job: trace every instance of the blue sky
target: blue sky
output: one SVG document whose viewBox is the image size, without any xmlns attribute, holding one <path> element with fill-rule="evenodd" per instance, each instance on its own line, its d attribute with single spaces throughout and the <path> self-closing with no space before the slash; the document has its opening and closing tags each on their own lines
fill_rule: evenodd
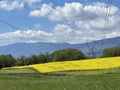
<svg viewBox="0 0 120 90">
<path fill-rule="evenodd" d="M 97 40 L 105 38 L 109 38 L 116 37 L 120 36 L 119 31 L 120 25 L 119 27 L 120 19 L 120 4 L 119 0 L 112 0 L 112 3 L 111 8 L 109 7 L 107 8 L 108 4 L 108 0 L 0 0 L 0 19 L 1 19 L 17 28 L 17 29 L 12 28 L 8 25 L 2 22 L 0 22 L 0 36 L 1 42 L 0 40 L 0 45 L 4 45 L 21 42 L 27 42 L 25 43 L 34 42 L 48 42 L 63 43 L 65 42 L 74 44 L 78 43 L 82 43 L 88 41 Z M 106 21 L 105 17 L 108 9 L 108 11 L 110 10 L 109 14 Z M 105 35 L 103 35 L 104 30 L 105 31 Z M 108 20 L 107 26 L 106 24 L 107 20 Z"/>
</svg>

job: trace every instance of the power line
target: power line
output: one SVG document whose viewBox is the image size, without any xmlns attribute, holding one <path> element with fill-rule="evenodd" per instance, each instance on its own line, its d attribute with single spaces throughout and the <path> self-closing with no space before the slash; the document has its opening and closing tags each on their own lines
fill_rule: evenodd
<svg viewBox="0 0 120 90">
<path fill-rule="evenodd" d="M 112 0 L 108 0 L 107 11 L 106 9 L 105 20 L 105 24 L 104 25 L 105 29 L 103 31 L 103 35 L 105 39 L 106 37 L 106 33 L 109 20 L 111 8 L 112 2 Z"/>
<path fill-rule="evenodd" d="M 19 30 L 18 28 L 11 24 L 0 18 L 0 22 L 1 22 L 12 28 L 12 29 Z"/>
<path fill-rule="evenodd" d="M 105 15 L 104 22 L 105 22 L 103 26 L 105 27 L 103 30 L 103 37 L 106 38 L 106 33 L 109 20 L 111 8 L 112 4 L 112 0 L 108 0 L 107 3 L 107 7 Z"/>
<path fill-rule="evenodd" d="M 107 28 L 109 21 L 110 13 L 112 4 L 112 0 L 108 0 L 107 2 L 107 6 L 104 19 L 104 26 L 103 24 L 104 29 L 102 30 L 102 34 L 101 38 L 104 38 L 105 40 L 106 36 Z M 104 49 L 103 46 L 104 48 L 103 44 L 105 43 L 103 43 L 100 41 L 98 42 L 100 46 L 96 48 L 98 48 L 98 50 L 103 50 Z"/>
<path fill-rule="evenodd" d="M 94 39 L 89 42 L 88 38 L 86 41 L 86 45 L 88 49 L 88 57 L 93 57 L 91 58 L 96 57 L 96 53 L 97 49 L 96 46 L 98 45 L 95 39 Z M 82 0 L 82 1 L 84 5 L 88 5 L 88 0 Z M 93 44 L 89 43 L 92 42 L 93 42 Z"/>
<path fill-rule="evenodd" d="M 18 28 L 11 24 L 0 18 L 0 22 L 1 22 L 12 28 L 12 29 L 19 30 Z M 55 46 L 50 44 L 46 44 L 48 45 L 57 49 L 59 48 Z"/>
<path fill-rule="evenodd" d="M 60 15 L 67 24 L 70 25 L 69 21 L 68 20 L 64 14 L 62 10 L 63 9 L 58 8 L 57 10 Z M 55 0 L 55 3 L 58 7 L 58 2 L 59 1 Z"/>
<path fill-rule="evenodd" d="M 105 29 L 103 30 L 103 34 L 102 39 L 103 37 L 106 38 L 106 34 L 107 28 L 109 21 L 110 13 L 112 4 L 112 0 L 108 0 L 107 5 L 107 9 L 105 15 L 105 20 L 104 18 L 105 22 L 104 25 Z M 89 56 L 92 56 L 90 55 L 94 56 L 95 54 L 94 50 L 95 52 L 97 50 L 96 47 L 97 43 L 95 39 L 94 42 L 93 40 L 94 44 L 95 45 L 91 46 L 89 44 L 87 39 L 87 46 L 89 50 Z M 100 44 L 99 50 L 102 50 L 103 46 L 104 45 Z M 87 2 L 86 1 L 86 3 L 87 3 Z M 101 41 L 101 43 L 102 43 L 102 42 Z M 98 48 L 98 47 L 97 46 L 97 48 Z"/>
</svg>

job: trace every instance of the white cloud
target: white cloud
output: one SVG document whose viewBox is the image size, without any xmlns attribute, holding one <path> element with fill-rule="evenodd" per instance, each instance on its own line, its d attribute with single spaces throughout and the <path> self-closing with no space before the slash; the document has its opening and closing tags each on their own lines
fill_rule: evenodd
<svg viewBox="0 0 120 90">
<path fill-rule="evenodd" d="M 23 4 L 27 3 L 28 5 L 28 6 L 32 7 L 36 7 L 36 5 L 32 5 L 40 2 L 42 1 L 40 0 L 21 0 L 21 2 L 25 3 Z M 18 0 L 18 1 L 19 1 L 20 0 Z"/>
<path fill-rule="evenodd" d="M 11 43 L 24 42 L 28 43 L 29 42 L 56 42 L 60 43 L 61 42 L 76 43 L 76 42 L 80 43 L 80 40 L 82 43 L 82 39 L 80 39 L 82 34 L 80 31 L 74 30 L 70 27 L 67 25 L 62 24 L 58 24 L 51 33 L 45 32 L 41 30 L 28 30 L 22 31 L 24 30 L 18 30 L 14 32 L 9 32 L 1 34 L 0 35 L 0 39 L 1 39 L 0 43 L 3 44 L 1 43 L 6 43 L 6 41 L 9 45 Z"/>
<path fill-rule="evenodd" d="M 106 35 L 107 38 L 118 37 L 120 37 L 120 32 L 119 34 L 120 30 L 120 29 L 117 30 L 107 34 Z"/>
<path fill-rule="evenodd" d="M 49 41 L 49 37 L 53 36 L 51 35 L 53 34 L 49 33 L 39 30 L 38 31 L 32 30 L 24 30 L 26 31 L 20 30 L 18 30 L 14 32 L 9 32 L 1 34 L 0 35 L 0 39 L 1 39 L 0 43 L 3 44 L 1 43 L 6 43 L 6 41 L 9 45 L 11 43 L 24 42 L 28 43 L 29 42 L 44 42 L 45 40 L 45 42 Z"/>
<path fill-rule="evenodd" d="M 63 24 L 60 24 L 56 25 L 52 32 L 49 32 L 49 33 L 42 30 L 18 30 L 13 32 L 9 32 L 1 34 L 0 35 L 0 44 L 2 45 L 14 43 L 23 42 L 29 43 L 30 42 L 48 42 L 63 43 L 65 42 L 73 44 L 82 43 L 86 42 L 88 40 L 90 41 L 95 40 L 99 40 L 104 38 L 102 34 L 104 32 L 93 30 L 76 30 L 67 25 Z M 107 32 L 106 37 L 108 38 L 117 37 L 115 36 L 120 36 L 119 29 L 118 30 L 112 31 Z"/>
<path fill-rule="evenodd" d="M 32 17 L 37 17 L 41 18 L 46 17 L 52 21 L 64 21 L 64 19 L 68 20 L 68 22 L 70 21 L 72 25 L 61 24 L 57 24 L 50 33 L 46 32 L 43 30 L 39 30 L 42 25 L 36 24 L 34 28 L 38 30 L 20 30 L 13 32 L 11 32 L 0 34 L 0 43 L 4 43 L 6 42 L 10 43 L 23 42 L 65 42 L 74 44 L 77 43 L 82 43 L 87 41 L 88 40 L 97 40 L 105 38 L 110 38 L 120 36 L 120 32 L 119 34 L 120 28 L 120 12 L 119 8 L 116 7 L 112 5 L 111 8 L 111 9 L 108 22 L 107 21 L 107 26 L 105 23 L 105 16 L 107 9 L 107 4 L 98 2 L 93 4 L 84 6 L 80 3 L 74 2 L 72 3 L 64 3 L 66 4 L 62 7 L 58 6 L 53 8 L 54 7 L 50 4 L 43 4 L 39 10 L 38 9 L 31 11 L 29 15 Z M 103 31 L 107 32 L 104 38 Z M 33 0 L 31 0 L 30 3 L 33 3 Z M 24 3 L 29 1 L 27 0 Z M 36 0 L 37 3 L 38 0 Z"/>
<path fill-rule="evenodd" d="M 0 1 L 0 9 L 6 10 L 10 11 L 9 10 L 17 9 L 21 9 L 25 6 L 24 5 L 23 3 L 19 3 L 16 1 L 10 2 L 6 0 L 2 1 Z"/>
<path fill-rule="evenodd" d="M 32 17 L 47 17 L 53 21 L 57 21 L 64 20 L 65 17 L 68 21 L 83 20 L 90 20 L 105 16 L 106 13 L 108 8 L 107 9 L 107 4 L 98 2 L 91 5 L 88 5 L 84 6 L 80 3 L 76 2 L 71 2 L 73 3 L 65 3 L 63 7 L 58 6 L 54 8 L 51 5 L 47 4 L 43 4 L 41 8 L 39 10 L 35 10 L 31 11 L 29 15 Z M 111 6 L 111 10 L 110 15 L 113 15 L 117 13 L 118 12 L 118 8 L 114 6 Z"/>
<path fill-rule="evenodd" d="M 22 2 L 33 3 L 41 2 L 41 0 L 22 0 Z"/>
<path fill-rule="evenodd" d="M 120 36 L 119 33 L 120 25 L 120 11 L 118 7 L 111 5 L 111 8 L 109 14 L 109 18 L 107 18 L 107 22 L 105 18 L 108 9 L 108 5 L 105 3 L 97 2 L 92 4 L 86 5 L 85 6 L 78 2 L 73 2 L 71 3 L 65 3 L 64 6 L 60 7 L 61 6 L 54 7 L 48 4 L 43 4 L 41 8 L 39 10 L 35 10 L 31 11 L 29 15 L 32 17 L 46 17 L 52 21 L 63 21 L 67 20 L 68 22 L 72 22 L 71 24 L 76 26 L 78 29 L 79 30 L 75 30 L 70 27 L 62 25 L 57 25 L 54 31 L 55 40 L 59 42 L 64 42 L 77 43 L 84 42 L 88 39 L 91 40 L 95 39 L 96 40 L 100 39 L 113 37 L 118 36 Z M 106 32 L 104 36 L 103 34 L 104 30 Z M 105 36 L 107 37 L 104 37 Z"/>
<path fill-rule="evenodd" d="M 7 41 L 7 44 L 15 43 L 20 42 L 27 42 L 25 43 L 34 42 L 54 42 L 58 43 L 56 42 L 61 43 L 59 42 L 63 43 L 61 42 L 73 43 L 77 43 L 84 42 L 83 39 L 82 37 L 81 39 L 82 33 L 82 32 L 77 30 L 73 30 L 72 28 L 67 25 L 62 24 L 58 24 L 51 33 L 45 32 L 41 30 L 28 30 L 22 31 L 24 30 L 18 30 L 14 32 L 9 32 L 1 34 L 0 35 L 0 39 L 1 39 L 0 43 L 3 44 L 1 43 L 6 43 Z"/>
<path fill-rule="evenodd" d="M 35 10 L 31 12 L 30 11 L 30 16 L 38 17 L 42 17 L 49 16 L 53 10 L 51 6 L 52 5 L 43 4 L 41 9 L 39 10 Z"/>
<path fill-rule="evenodd" d="M 78 27 L 85 30 L 98 30 L 96 31 L 103 30 L 101 31 L 106 30 L 112 31 L 111 30 L 119 29 L 120 27 L 119 22 L 120 24 L 120 17 L 116 16 L 110 16 L 110 17 L 108 21 L 109 22 L 106 22 L 104 17 L 102 18 L 97 19 L 89 21 L 76 21 L 76 23 L 75 23 L 77 26 Z"/>
<path fill-rule="evenodd" d="M 62 24 L 59 24 L 54 28 L 53 33 L 54 41 L 57 42 L 62 42 L 73 43 L 78 42 L 79 43 L 82 42 L 82 38 L 81 40 L 80 38 L 82 34 L 82 32 L 77 30 L 72 29 L 70 26 Z M 79 42 L 78 41 L 79 38 Z"/>
<path fill-rule="evenodd" d="M 0 9 L 6 10 L 11 11 L 9 10 L 19 9 L 23 9 L 25 5 L 26 2 L 29 6 L 31 6 L 35 3 L 41 2 L 41 0 L 3 0 L 1 1 L 0 2 Z"/>
</svg>

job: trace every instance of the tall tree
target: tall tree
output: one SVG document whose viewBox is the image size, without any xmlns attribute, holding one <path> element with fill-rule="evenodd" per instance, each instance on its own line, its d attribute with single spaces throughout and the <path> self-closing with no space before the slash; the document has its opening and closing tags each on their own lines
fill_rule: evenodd
<svg viewBox="0 0 120 90">
<path fill-rule="evenodd" d="M 78 60 L 85 59 L 86 58 L 85 54 L 81 51 L 76 49 L 64 49 L 62 50 L 58 50 L 52 53 L 51 56 L 52 61 L 61 61 L 74 60 Z"/>
</svg>

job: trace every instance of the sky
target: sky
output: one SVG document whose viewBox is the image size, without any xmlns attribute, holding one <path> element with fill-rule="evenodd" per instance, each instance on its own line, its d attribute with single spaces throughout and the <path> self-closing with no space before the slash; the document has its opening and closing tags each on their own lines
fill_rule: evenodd
<svg viewBox="0 0 120 90">
<path fill-rule="evenodd" d="M 74 44 L 83 43 L 89 41 L 98 40 L 102 39 L 107 38 L 119 37 L 120 35 L 120 6 L 120 1 L 118 0 L 0 0 L 0 46 L 16 43 L 22 43 L 20 42 L 30 43 L 43 42 L 64 43 L 69 43 Z"/>
</svg>

